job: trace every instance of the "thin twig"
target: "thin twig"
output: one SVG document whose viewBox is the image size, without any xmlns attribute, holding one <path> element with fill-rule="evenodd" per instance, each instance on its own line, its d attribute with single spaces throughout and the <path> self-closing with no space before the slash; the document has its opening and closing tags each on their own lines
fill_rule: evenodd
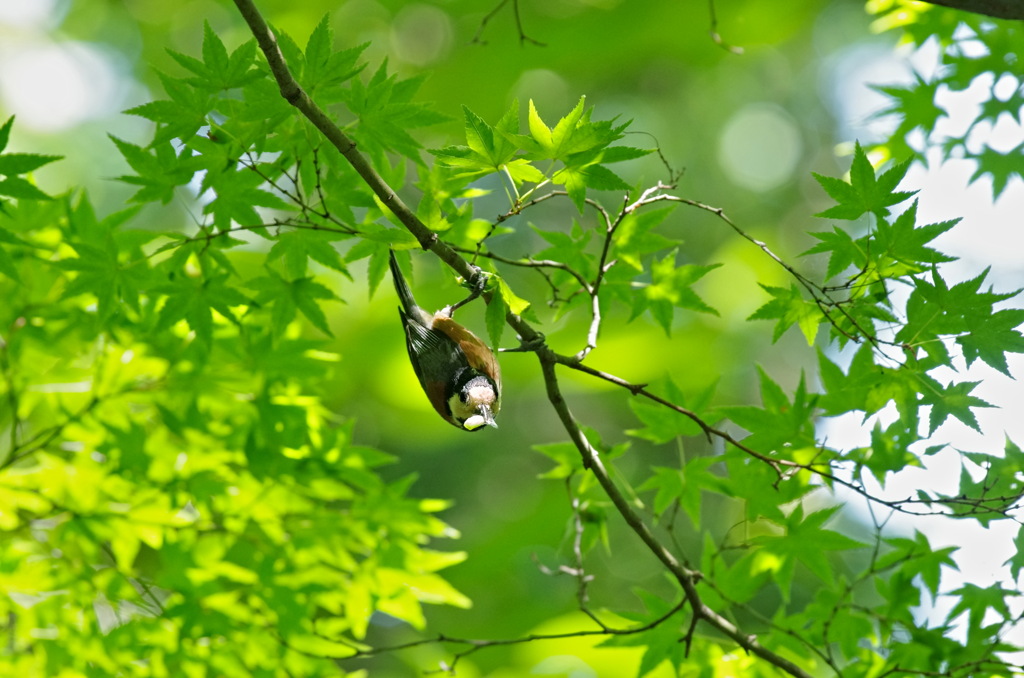
<svg viewBox="0 0 1024 678">
<path fill-rule="evenodd" d="M 498 4 L 482 18 L 479 27 L 471 40 L 471 44 L 488 44 L 481 37 L 487 25 L 494 17 L 510 0 L 499 0 Z M 526 34 L 523 27 L 520 10 L 519 0 L 512 0 L 514 17 L 519 36 L 519 41 L 521 45 L 527 41 L 537 46 L 546 46 L 546 44 L 534 39 Z"/>
<path fill-rule="evenodd" d="M 715 5 L 715 0 L 708 0 L 710 19 L 710 27 L 709 31 L 713 42 L 727 51 L 733 54 L 742 55 L 744 52 L 743 48 L 727 44 L 722 38 L 718 31 L 718 23 Z"/>
<path fill-rule="evenodd" d="M 3 336 L 0 336 L 0 370 L 6 383 L 8 405 L 11 416 L 11 426 L 9 436 L 10 455 L 14 454 L 19 445 L 18 438 L 21 422 L 19 418 L 19 397 L 15 382 L 14 367 L 10 358 L 9 345 Z M 16 327 L 12 325 L 11 332 L 17 331 Z"/>
<path fill-rule="evenodd" d="M 85 406 L 62 422 L 39 432 L 28 440 L 23 442 L 20 447 L 15 447 L 4 461 L 0 463 L 0 472 L 22 460 L 49 446 L 56 438 L 60 436 L 67 427 L 80 420 L 95 408 L 103 399 L 94 395 Z"/>
<path fill-rule="evenodd" d="M 794 472 L 804 471 L 814 474 L 831 483 L 843 486 L 870 501 L 898 512 L 916 516 L 950 515 L 942 512 L 912 510 L 907 506 L 935 504 L 949 508 L 964 507 L 968 509 L 954 515 L 960 516 L 983 515 L 993 513 L 1012 518 L 1012 512 L 1020 505 L 1021 497 L 1017 495 L 978 498 L 952 497 L 925 499 L 911 497 L 900 500 L 887 500 L 872 494 L 860 483 L 842 478 L 834 473 L 832 464 L 816 462 L 804 463 L 774 457 L 754 449 L 726 431 L 714 427 L 703 420 L 699 415 L 648 390 L 645 384 L 634 384 L 622 378 L 578 362 L 574 357 L 551 352 L 552 359 L 559 364 L 620 386 L 634 395 L 642 396 L 687 417 L 697 424 L 708 439 L 717 438 L 746 454 L 770 466 L 781 481 Z"/>
<path fill-rule="evenodd" d="M 563 262 L 551 260 L 538 260 L 528 256 L 518 259 L 511 259 L 488 251 L 478 253 L 483 257 L 509 265 L 519 267 L 540 269 L 545 268 L 552 268 L 567 272 L 578 281 L 583 289 L 589 294 L 591 290 L 589 282 L 577 271 Z M 455 246 L 455 251 L 466 254 L 475 254 L 474 250 Z"/>
<path fill-rule="evenodd" d="M 761 645 L 755 636 L 743 633 L 737 626 L 704 603 L 697 589 L 697 582 L 702 578 L 700 572 L 687 567 L 658 540 L 611 479 L 597 451 L 591 444 L 571 413 L 562 395 L 555 370 L 558 359 L 554 353 L 543 346 L 537 351 L 543 374 L 549 401 L 556 411 L 572 441 L 583 458 L 584 467 L 590 470 L 627 524 L 669 571 L 680 585 L 694 615 L 734 641 L 740 647 L 793 676 L 800 678 L 811 678 L 811 675 L 791 661 Z"/>
<path fill-rule="evenodd" d="M 646 632 L 661 625 L 678 613 L 686 606 L 687 602 L 685 598 L 663 614 L 646 624 L 628 628 L 616 628 L 603 625 L 601 629 L 583 629 L 569 632 L 548 634 L 534 634 L 508 639 L 471 639 L 455 637 L 444 634 L 439 634 L 433 637 L 390 646 L 383 646 L 365 649 L 356 647 L 342 639 L 337 640 L 352 647 L 355 653 L 343 658 L 347 660 L 375 656 L 435 644 L 458 644 L 470 646 L 467 650 L 456 653 L 448 669 L 452 669 L 460 659 L 480 650 L 490 647 L 515 645 L 533 642 L 593 636 L 625 636 Z"/>
<path fill-rule="evenodd" d="M 738 627 L 703 603 L 695 585 L 701 574 L 684 566 L 653 534 L 611 479 L 596 451 L 591 445 L 572 416 L 562 395 L 555 372 L 556 360 L 553 353 L 543 344 L 542 337 L 530 324 L 510 312 L 505 319 L 518 333 L 524 342 L 537 342 L 537 353 L 550 401 L 583 459 L 585 466 L 590 469 L 626 523 L 672 574 L 683 588 L 685 599 L 695 615 L 731 639 L 742 648 L 797 678 L 811 678 L 808 673 L 788 659 L 762 646 L 754 636 L 743 633 Z M 431 251 L 464 278 L 468 279 L 475 273 L 467 261 L 437 237 L 398 196 L 356 148 L 354 143 L 301 88 L 290 71 L 266 22 L 251 0 L 233 0 L 236 6 L 249 26 L 266 58 L 283 97 L 300 111 L 343 155 L 385 206 L 389 207 L 397 218 L 425 249 Z M 485 292 L 483 296 L 489 303 L 491 295 Z"/>
<path fill-rule="evenodd" d="M 824 289 L 806 277 L 772 251 L 766 243 L 755 238 L 742 229 L 726 215 L 722 208 L 715 207 L 693 200 L 663 193 L 651 200 L 665 200 L 685 204 L 715 214 L 739 235 L 755 245 L 790 274 L 805 288 L 830 324 L 840 333 L 854 343 L 860 343 L 862 338 L 865 339 L 877 349 L 882 356 L 890 357 L 881 350 L 882 344 L 904 349 L 909 348 L 906 344 L 884 340 L 864 329 L 856 319 L 845 309 L 841 303 L 831 299 Z M 853 334 L 842 328 L 830 313 L 829 308 L 835 308 L 860 334 Z"/>
<path fill-rule="evenodd" d="M 587 335 L 587 342 L 584 348 L 577 353 L 575 357 L 578 362 L 582 362 L 591 351 L 596 347 L 602 319 L 600 311 L 600 304 L 599 295 L 601 286 L 607 272 L 614 266 L 615 262 L 608 259 L 615 234 L 625 219 L 641 208 L 659 199 L 659 192 L 669 187 L 660 183 L 645 190 L 635 202 L 629 204 L 629 196 L 625 195 L 622 207 L 614 220 L 610 219 L 607 213 L 602 210 L 606 224 L 605 235 L 594 282 L 590 287 L 589 293 L 591 297 L 591 321 Z"/>
</svg>

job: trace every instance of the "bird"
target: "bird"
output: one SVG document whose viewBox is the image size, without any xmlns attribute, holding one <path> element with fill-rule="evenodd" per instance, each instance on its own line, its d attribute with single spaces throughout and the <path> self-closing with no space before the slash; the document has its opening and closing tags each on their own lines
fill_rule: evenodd
<svg viewBox="0 0 1024 678">
<path fill-rule="evenodd" d="M 494 417 L 500 409 L 501 395 L 501 378 L 499 365 L 492 350 L 472 332 L 452 319 L 454 310 L 480 294 L 480 287 L 468 299 L 430 314 L 418 305 L 404 276 L 399 268 L 394 251 L 390 250 L 390 268 L 395 288 L 400 302 L 399 313 L 406 336 L 407 351 L 415 373 L 431 405 L 444 420 L 465 431 L 479 431 L 485 426 L 497 427 Z"/>
</svg>

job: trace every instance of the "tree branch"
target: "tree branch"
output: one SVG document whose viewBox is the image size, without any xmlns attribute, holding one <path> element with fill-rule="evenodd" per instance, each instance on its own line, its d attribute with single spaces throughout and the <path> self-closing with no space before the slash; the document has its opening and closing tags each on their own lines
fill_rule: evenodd
<svg viewBox="0 0 1024 678">
<path fill-rule="evenodd" d="M 974 13 L 1002 19 L 1019 20 L 1024 20 L 1024 4 L 1019 0 L 923 0 L 928 3 L 962 11 Z"/>
<path fill-rule="evenodd" d="M 703 621 L 731 639 L 743 649 L 797 678 L 811 678 L 811 675 L 789 660 L 762 646 L 754 635 L 745 634 L 730 621 L 704 604 L 697 588 L 697 583 L 701 578 L 701 573 L 685 566 L 655 537 L 641 517 L 636 512 L 610 477 L 600 458 L 598 451 L 591 445 L 570 411 L 560 389 L 554 367 L 559 362 L 557 356 L 543 346 L 537 353 L 543 373 L 549 401 L 555 409 L 565 428 L 584 460 L 584 466 L 592 472 L 624 520 L 679 583 L 697 621 Z"/>
<path fill-rule="evenodd" d="M 594 636 L 626 636 L 641 633 L 653 629 L 670 619 L 684 608 L 687 602 L 685 598 L 664 614 L 644 624 L 628 628 L 614 628 L 602 624 L 600 629 L 593 629 L 547 634 L 531 634 L 517 638 L 492 640 L 459 638 L 441 634 L 434 637 L 412 641 L 398 645 L 365 649 L 353 647 L 354 653 L 341 659 L 347 660 L 370 657 L 432 644 L 445 644 L 468 645 L 468 649 L 455 653 L 452 662 L 441 669 L 452 672 L 459 660 L 480 650 L 490 647 L 515 645 L 548 640 L 562 640 L 572 638 Z"/>
<path fill-rule="evenodd" d="M 464 279 L 470 279 L 477 273 L 467 261 L 443 241 L 417 217 L 414 211 L 400 198 L 356 147 L 356 143 L 310 98 L 293 76 L 270 28 L 252 0 L 234 0 L 235 5 L 248 25 L 267 61 L 271 72 L 279 87 L 282 97 L 306 117 L 345 158 L 384 205 L 388 207 L 407 230 L 416 238 L 423 249 L 432 252 Z M 540 334 L 519 317 L 509 313 L 505 318 L 525 342 L 534 341 L 540 338 Z M 482 296 L 489 302 L 492 293 L 485 291 Z"/>
<path fill-rule="evenodd" d="M 546 46 L 545 43 L 539 41 L 531 37 L 526 34 L 523 26 L 519 4 L 519 0 L 512 0 L 513 12 L 516 25 L 518 32 L 520 45 L 529 42 L 537 46 Z M 471 42 L 477 44 L 486 44 L 486 41 L 482 39 L 482 35 L 487 25 L 494 17 L 510 0 L 499 0 L 498 4 L 482 18 L 479 26 Z"/>
<path fill-rule="evenodd" d="M 572 441 L 582 456 L 584 466 L 592 472 L 626 523 L 678 581 L 696 618 L 707 623 L 735 642 L 738 646 L 797 678 L 811 678 L 811 675 L 789 660 L 761 645 L 754 635 L 745 634 L 730 621 L 704 604 L 697 589 L 701 573 L 685 566 L 658 540 L 612 480 L 597 451 L 589 442 L 571 413 L 560 389 L 555 371 L 558 358 L 541 340 L 541 335 L 522 319 L 510 313 L 505 317 L 524 342 L 537 342 L 537 352 L 549 399 Z M 269 26 L 251 0 L 233 0 L 256 39 L 284 98 L 312 122 L 352 165 L 381 201 L 389 207 L 425 250 L 429 250 L 465 278 L 469 279 L 474 273 L 468 262 L 427 227 L 391 188 L 356 148 L 355 143 L 316 105 L 291 74 Z M 489 293 L 483 294 L 489 302 Z"/>
</svg>

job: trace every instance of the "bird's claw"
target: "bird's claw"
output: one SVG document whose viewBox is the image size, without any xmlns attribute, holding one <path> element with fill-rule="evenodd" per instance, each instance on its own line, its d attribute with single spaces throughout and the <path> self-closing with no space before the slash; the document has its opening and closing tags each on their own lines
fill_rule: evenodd
<svg viewBox="0 0 1024 678">
<path fill-rule="evenodd" d="M 484 271 L 479 267 L 471 264 L 470 266 L 474 273 L 462 283 L 471 289 L 470 295 L 466 298 L 450 306 L 446 307 L 447 317 L 452 317 L 455 311 L 481 295 L 487 285 L 489 274 Z"/>
<path fill-rule="evenodd" d="M 520 336 L 520 344 L 518 347 L 510 348 L 506 348 L 498 349 L 502 352 L 535 352 L 543 346 L 545 345 L 546 339 L 545 335 L 538 332 L 533 338 L 524 341 Z"/>
</svg>

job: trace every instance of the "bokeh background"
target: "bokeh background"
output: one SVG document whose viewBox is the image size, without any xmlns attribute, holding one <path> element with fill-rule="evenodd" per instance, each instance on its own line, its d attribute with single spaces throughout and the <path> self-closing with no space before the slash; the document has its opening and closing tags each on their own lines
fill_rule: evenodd
<svg viewBox="0 0 1024 678">
<path fill-rule="evenodd" d="M 867 85 L 905 82 L 928 57 L 894 51 L 897 34 L 875 35 L 862 3 L 849 0 L 721 0 L 714 5 L 723 46 L 711 38 L 712 18 L 704 0 L 629 2 L 622 0 L 520 0 L 523 30 L 531 40 L 521 42 L 510 2 L 480 26 L 497 2 L 460 0 L 258 1 L 272 23 L 302 44 L 321 17 L 328 13 L 340 48 L 370 43 L 365 54 L 372 70 L 383 60 L 402 76 L 430 73 L 420 92 L 452 121 L 418 132 L 425 149 L 461 141 L 462 105 L 493 122 L 516 100 L 533 100 L 550 125 L 585 95 L 597 118 L 633 120 L 628 145 L 660 148 L 664 161 L 682 173 L 677 194 L 725 209 L 732 220 L 809 275 L 819 273 L 824 263 L 796 256 L 815 242 L 805 232 L 832 228 L 811 216 L 829 203 L 809 173 L 842 174 L 853 139 L 870 140 L 887 122 L 870 117 L 883 102 Z M 545 398 L 536 359 L 519 353 L 502 356 L 506 392 L 498 430 L 466 435 L 442 423 L 429 408 L 408 365 L 393 292 L 386 284 L 371 298 L 358 263 L 351 279 L 320 271 L 345 301 L 329 310 L 334 338 L 322 336 L 324 348 L 341 356 L 323 394 L 340 419 L 356 419 L 357 440 L 397 455 L 388 476 L 418 475 L 413 494 L 454 500 L 443 516 L 462 536 L 444 548 L 468 551 L 468 561 L 445 572 L 452 583 L 474 601 L 473 609 L 430 609 L 431 626 L 451 636 L 475 637 L 483 627 L 496 638 L 581 626 L 574 580 L 542 571 L 571 561 L 571 510 L 563 483 L 537 478 L 551 463 L 530 447 L 563 440 L 563 433 Z M 180 72 L 166 49 L 198 55 L 206 21 L 231 48 L 249 37 L 231 2 L 207 0 L 9 0 L 0 2 L 0 115 L 17 114 L 15 149 L 63 155 L 65 159 L 38 172 L 36 179 L 50 193 L 84 186 L 102 214 L 121 209 L 132 190 L 114 179 L 128 170 L 107 134 L 145 144 L 149 122 L 120 111 L 162 96 L 157 72 Z M 715 386 L 719 405 L 756 401 L 758 364 L 789 389 L 806 369 L 813 382 L 813 355 L 795 330 L 772 344 L 769 324 L 744 320 L 768 298 L 757 285 L 790 285 L 784 271 L 710 213 L 679 207 L 665 227 L 686 240 L 679 262 L 724 265 L 703 279 L 697 290 L 720 315 L 679 312 L 670 337 L 647 318 L 628 323 L 628 309 L 614 310 L 589 363 L 638 383 L 672 378 L 687 395 Z M 632 448 L 615 462 L 625 478 L 641 479 L 646 469 L 705 449 L 698 437 L 658 448 L 623 432 L 638 426 L 626 392 L 574 374 L 562 375 L 572 411 L 610 445 L 631 441 Z M 489 648 L 461 662 L 459 675 L 622 675 L 639 655 L 619 649 L 586 666 L 593 640 Z M 589 560 L 592 605 L 642 609 L 630 586 L 669 592 L 658 567 L 614 518 L 608 526 L 614 560 L 598 547 Z M 586 314 L 555 317 L 544 280 L 530 271 L 503 270 L 516 292 L 531 301 L 555 350 L 573 353 L 585 344 Z M 528 225 L 568 229 L 593 217 L 552 202 L 506 222 L 515 232 L 494 237 L 490 246 L 508 256 L 522 256 L 542 247 Z M 434 260 L 416 254 L 414 288 L 424 307 L 436 308 L 459 298 L 460 290 Z M 349 665 L 377 676 L 400 676 L 450 657 L 441 647 L 432 646 Z M 721 536 L 737 521 L 734 506 L 706 506 L 698 527 L 681 515 L 675 523 L 680 541 L 697 553 L 697 530 Z M 1024 280 L 1023 265 L 1003 248 L 952 242 L 977 260 L 995 264 L 994 282 Z M 197 206 L 186 197 L 142 216 L 156 229 L 186 228 L 196 220 Z M 1022 214 L 1019 185 L 1011 187 L 996 212 L 967 221 L 961 229 L 1010 228 L 1006 214 Z M 916 173 L 921 184 L 932 182 L 936 221 L 970 212 L 969 201 L 951 198 L 933 174 Z M 654 154 L 620 171 L 628 181 L 647 186 L 669 177 L 663 161 Z M 392 645 L 416 635 L 382 616 L 375 620 L 373 639 Z M 483 184 L 495 192 L 477 208 L 477 217 L 497 216 L 509 207 L 498 184 Z M 460 319 L 483 334 L 483 308 L 463 310 Z M 982 420 L 995 431 L 991 451 L 1001 447 L 1001 420 Z M 622 197 L 605 193 L 599 197 L 614 208 Z M 837 430 L 855 437 L 858 422 Z M 402 190 L 415 202 L 411 184 Z"/>
</svg>

